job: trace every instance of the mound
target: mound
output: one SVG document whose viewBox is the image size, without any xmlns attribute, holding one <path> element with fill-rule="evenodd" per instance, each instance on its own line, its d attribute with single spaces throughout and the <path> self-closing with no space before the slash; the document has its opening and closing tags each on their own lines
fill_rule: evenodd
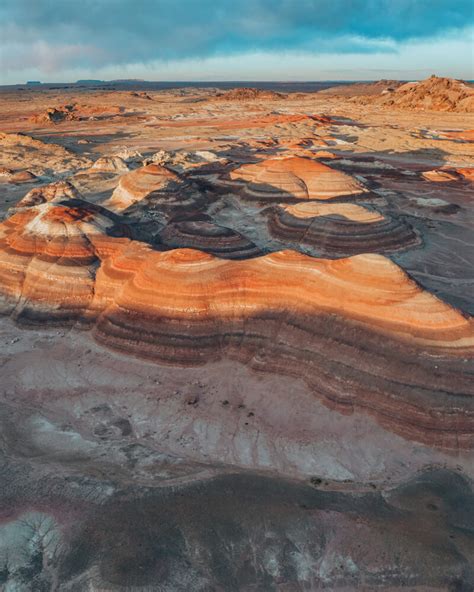
<svg viewBox="0 0 474 592">
<path fill-rule="evenodd" d="M 67 181 L 58 181 L 53 183 L 32 189 L 11 210 L 16 211 L 49 202 L 66 200 L 71 199 L 79 199 L 82 197 L 73 184 Z"/>
<path fill-rule="evenodd" d="M 15 319 L 26 323 L 46 321 L 60 322 L 85 321 L 93 299 L 95 275 L 102 253 L 107 252 L 110 239 L 108 234 L 127 235 L 127 230 L 113 214 L 99 207 L 77 199 L 70 199 L 67 205 L 47 202 L 29 207 L 7 219 L 0 227 L 0 276 L 2 287 L 3 310 L 13 315 Z"/>
<path fill-rule="evenodd" d="M 155 208 L 163 213 L 196 207 L 203 198 L 192 183 L 182 178 L 176 173 L 162 166 L 150 164 L 122 176 L 117 187 L 108 201 L 105 205 L 117 213 L 125 211 L 139 213 L 146 217 L 152 215 Z M 134 206 L 133 210 L 129 210 Z"/>
<path fill-rule="evenodd" d="M 90 166 L 90 162 L 88 158 L 76 155 L 66 148 L 57 144 L 44 142 L 26 135 L 18 133 L 4 133 L 0 132 L 0 167 L 7 169 L 16 169 L 19 162 L 24 163 L 23 166 L 27 166 L 29 175 L 41 175 L 45 172 L 48 176 L 51 172 L 58 173 L 63 173 L 71 170 L 75 170 Z"/>
<path fill-rule="evenodd" d="M 35 115 L 30 118 L 31 122 L 38 123 L 57 124 L 66 121 L 79 121 L 87 119 L 108 118 L 121 114 L 124 108 L 117 106 L 105 106 L 107 107 L 98 106 L 82 105 L 74 103 L 48 108 L 43 112 Z"/>
<path fill-rule="evenodd" d="M 402 82 L 395 80 L 389 80 L 384 79 L 374 82 L 366 82 L 347 84 L 341 84 L 319 91 L 318 94 L 348 97 L 374 95 L 386 94 L 392 92 L 403 84 Z"/>
<path fill-rule="evenodd" d="M 463 82 L 455 79 L 432 76 L 425 80 L 417 82 L 409 82 L 399 87 L 391 93 L 372 99 L 377 103 L 384 106 L 412 110 L 432 110 L 437 111 L 474 112 L 474 87 Z M 370 98 L 364 102 L 372 102 Z"/>
<path fill-rule="evenodd" d="M 342 257 L 363 253 L 392 253 L 420 244 L 420 238 L 408 223 L 394 219 L 386 218 L 377 212 L 369 210 L 361 206 L 347 203 L 336 204 L 332 203 L 303 202 L 290 206 L 278 206 L 269 210 L 268 227 L 271 234 L 277 238 L 315 247 L 322 255 Z"/>
<path fill-rule="evenodd" d="M 305 200 L 317 199 L 324 200 L 345 196 L 360 194 L 367 190 L 360 183 L 348 174 L 338 171 L 318 161 L 296 156 L 279 159 L 275 158 L 261 161 L 255 164 L 248 164 L 238 168 L 231 172 L 228 179 L 221 179 L 221 183 L 241 187 L 245 194 L 254 199 L 269 199 L 281 201 L 290 199 Z"/>
<path fill-rule="evenodd" d="M 225 259 L 245 259 L 258 256 L 262 254 L 259 248 L 253 243 L 240 234 L 230 229 L 205 220 L 187 221 L 168 224 L 160 233 L 160 238 L 163 244 L 172 248 L 191 248 L 200 250 Z"/>
<path fill-rule="evenodd" d="M 264 90 L 255 88 L 241 87 L 243 88 L 236 88 L 228 91 L 215 97 L 215 100 L 226 101 L 242 101 L 265 100 L 278 100 L 287 98 L 285 94 L 280 93 L 268 90 Z"/>
<path fill-rule="evenodd" d="M 127 164 L 123 159 L 118 156 L 105 156 L 101 157 L 95 161 L 90 170 L 94 172 L 101 172 L 122 173 L 130 171 L 130 169 Z"/>
</svg>

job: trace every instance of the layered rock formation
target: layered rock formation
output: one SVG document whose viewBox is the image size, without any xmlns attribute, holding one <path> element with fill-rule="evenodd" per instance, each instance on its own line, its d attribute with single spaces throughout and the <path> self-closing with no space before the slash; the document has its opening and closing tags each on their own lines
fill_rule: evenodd
<svg viewBox="0 0 474 592">
<path fill-rule="evenodd" d="M 228 228 L 215 224 L 208 220 L 198 220 L 196 221 L 187 221 L 168 224 L 160 233 L 161 242 L 165 245 L 172 248 L 188 248 L 197 249 L 225 259 L 244 259 L 254 257 L 261 254 L 260 249 L 252 242 L 240 234 Z"/>
<path fill-rule="evenodd" d="M 158 208 L 161 213 L 195 206 L 203 198 L 191 183 L 165 167 L 154 164 L 149 164 L 122 176 L 117 187 L 108 201 L 104 205 L 116 212 L 133 211 L 133 207 L 142 208 L 143 215 L 153 215 L 153 208 Z"/>
<path fill-rule="evenodd" d="M 348 174 L 336 170 L 318 161 L 296 156 L 295 157 L 275 158 L 263 160 L 254 164 L 246 164 L 230 172 L 228 178 L 221 179 L 220 183 L 243 188 L 241 192 L 254 199 L 271 200 L 325 200 L 339 197 L 362 194 L 366 190 L 362 184 Z"/>
<path fill-rule="evenodd" d="M 383 216 L 377 212 L 352 203 L 321 203 L 311 201 L 290 205 L 276 206 L 269 211 L 268 226 L 271 234 L 280 239 L 314 246 L 322 254 L 330 256 L 346 256 L 362 253 L 391 253 L 421 244 L 421 239 L 407 222 L 393 218 Z"/>
<path fill-rule="evenodd" d="M 468 448 L 474 446 L 474 394 L 465 359 L 472 357 L 474 342 L 473 322 L 420 288 L 394 264 L 380 255 L 364 255 L 338 260 L 315 259 L 288 250 L 246 261 L 226 261 L 189 248 L 157 253 L 142 243 L 109 236 L 123 231 L 112 214 L 83 202 L 72 205 L 46 204 L 34 206 L 8 219 L 1 227 L 0 264 L 3 310 L 23 322 L 49 321 L 92 323 L 94 339 L 110 348 L 163 363 L 191 366 L 232 357 L 258 370 L 303 378 L 311 387 L 315 397 L 341 413 L 366 412 L 389 429 L 409 439 L 425 442 L 432 446 Z"/>
<path fill-rule="evenodd" d="M 80 200 L 71 198 L 64 203 L 42 203 L 28 207 L 7 219 L 0 227 L 0 270 L 2 311 L 10 314 L 16 319 L 26 323 L 43 321 L 68 323 L 72 321 L 85 321 L 93 301 L 95 274 L 108 243 L 108 233 L 115 235 L 127 235 L 128 231 L 111 212 Z"/>
</svg>

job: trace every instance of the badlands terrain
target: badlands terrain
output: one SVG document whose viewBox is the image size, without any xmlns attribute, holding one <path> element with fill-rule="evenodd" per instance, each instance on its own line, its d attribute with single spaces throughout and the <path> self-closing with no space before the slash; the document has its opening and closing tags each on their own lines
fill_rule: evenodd
<svg viewBox="0 0 474 592">
<path fill-rule="evenodd" d="M 297 592 L 302 591 L 471 592 L 474 588 L 474 201 L 474 89 L 456 80 L 432 78 L 420 83 L 379 82 L 335 87 L 313 93 L 250 89 L 181 88 L 172 90 L 84 88 L 6 88 L 0 90 L 0 471 L 0 589 L 7 591 Z"/>
</svg>

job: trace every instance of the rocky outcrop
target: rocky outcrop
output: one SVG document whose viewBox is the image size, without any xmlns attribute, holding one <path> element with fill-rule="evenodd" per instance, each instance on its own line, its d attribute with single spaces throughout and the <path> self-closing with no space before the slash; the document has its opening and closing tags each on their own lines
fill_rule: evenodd
<svg viewBox="0 0 474 592">
<path fill-rule="evenodd" d="M 474 87 L 462 81 L 450 78 L 433 76 L 422 81 L 409 82 L 398 87 L 392 92 L 376 97 L 361 97 L 358 102 L 375 103 L 385 107 L 392 107 L 402 109 L 465 112 L 470 113 L 474 112 Z"/>
<path fill-rule="evenodd" d="M 19 184 L 35 182 L 38 178 L 33 173 L 27 170 L 14 171 L 3 166 L 0 172 L 0 182 L 6 182 L 14 184 Z"/>
<path fill-rule="evenodd" d="M 80 194 L 73 184 L 68 181 L 58 181 L 53 183 L 32 189 L 17 203 L 15 207 L 11 209 L 12 213 L 23 209 L 49 202 L 62 201 L 72 199 L 78 199 L 82 198 Z"/>
<path fill-rule="evenodd" d="M 143 164 L 154 164 L 165 167 L 179 173 L 196 169 L 204 168 L 208 171 L 212 171 L 213 166 L 220 168 L 221 165 L 227 164 L 228 160 L 219 156 L 213 152 L 205 150 L 192 152 L 186 151 L 170 151 L 160 150 L 147 159 Z"/>
<path fill-rule="evenodd" d="M 228 357 L 261 371 L 286 375 L 305 380 L 318 400 L 341 413 L 364 412 L 374 417 L 380 424 L 404 437 L 437 447 L 466 448 L 474 447 L 474 395 L 468 369 L 474 346 L 473 321 L 418 287 L 398 266 L 380 255 L 363 255 L 337 260 L 314 259 L 289 250 L 242 261 L 227 261 L 190 248 L 158 253 L 142 243 L 110 235 L 124 232 L 111 213 L 83 202 L 73 205 L 41 204 L 9 218 L 0 228 L 0 267 L 3 310 L 21 322 L 54 322 L 87 324 L 98 343 L 122 352 L 161 363 L 185 366 L 202 364 Z"/>
<path fill-rule="evenodd" d="M 265 100 L 278 100 L 287 98 L 285 94 L 273 91 L 254 88 L 242 87 L 240 88 L 236 88 L 228 91 L 215 97 L 215 100 L 224 101 L 242 101 Z"/>
<path fill-rule="evenodd" d="M 153 209 L 158 208 L 160 214 L 167 212 L 193 207 L 202 200 L 202 196 L 192 183 L 181 177 L 176 173 L 162 166 L 150 164 L 122 176 L 110 199 L 104 205 L 116 212 L 124 212 L 142 214 L 146 217 L 153 217 Z"/>
<path fill-rule="evenodd" d="M 354 178 L 344 172 L 338 171 L 316 160 L 295 156 L 283 158 L 274 158 L 263 160 L 254 164 L 246 164 L 230 172 L 227 178 L 222 178 L 218 181 L 222 184 L 241 188 L 244 195 L 253 199 L 286 201 L 284 200 L 324 200 L 360 194 L 366 191 L 363 185 Z"/>
<path fill-rule="evenodd" d="M 322 254 L 329 256 L 348 256 L 361 253 L 390 253 L 403 250 L 421 244 L 421 239 L 409 224 L 405 221 L 381 215 L 377 212 L 352 203 L 322 203 L 311 201 L 290 205 L 272 207 L 268 214 L 268 225 L 270 233 L 277 238 L 300 244 L 312 245 Z"/>
<path fill-rule="evenodd" d="M 66 121 L 78 121 L 90 119 L 100 119 L 112 117 L 119 115 L 123 112 L 123 108 L 118 106 L 108 106 L 104 107 L 100 106 L 82 105 L 74 103 L 47 108 L 45 111 L 31 117 L 31 122 L 36 123 L 57 124 Z"/>
<path fill-rule="evenodd" d="M 103 156 L 96 160 L 92 166 L 90 170 L 94 172 L 99 172 L 122 173 L 129 172 L 130 168 L 124 160 L 118 156 Z"/>
</svg>

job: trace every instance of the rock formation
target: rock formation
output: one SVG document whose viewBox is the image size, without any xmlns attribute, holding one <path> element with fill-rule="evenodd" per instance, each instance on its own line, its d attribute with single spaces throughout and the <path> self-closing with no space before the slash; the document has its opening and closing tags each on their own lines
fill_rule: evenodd
<svg viewBox="0 0 474 592">
<path fill-rule="evenodd" d="M 277 238 L 303 244 L 313 245 L 321 254 L 328 256 L 347 256 L 362 253 L 391 253 L 420 244 L 421 240 L 409 224 L 401 220 L 386 217 L 359 205 L 348 203 L 321 203 L 310 201 L 288 206 L 283 205 L 271 208 L 268 217 L 268 226 L 271 234 Z"/>
<path fill-rule="evenodd" d="M 360 102 L 379 104 L 386 107 L 393 107 L 398 109 L 419 110 L 448 111 L 474 113 L 474 87 L 462 81 L 443 77 L 432 76 L 425 80 L 403 84 L 390 93 L 376 97 L 363 97 L 356 99 Z"/>
<path fill-rule="evenodd" d="M 108 201 L 104 205 L 116 212 L 123 212 L 136 206 L 134 211 L 141 208 L 143 216 L 153 216 L 153 209 L 158 208 L 162 213 L 195 206 L 202 198 L 199 192 L 193 187 L 192 183 L 182 178 L 174 172 L 162 166 L 150 164 L 122 176 L 117 187 Z"/>
<path fill-rule="evenodd" d="M 117 173 L 124 173 L 130 171 L 130 168 L 124 160 L 118 156 L 104 156 L 97 159 L 91 167 L 90 171 Z"/>
<path fill-rule="evenodd" d="M 35 176 L 44 174 L 48 175 L 52 172 L 61 173 L 72 170 L 76 170 L 90 166 L 89 159 L 75 154 L 66 148 L 57 144 L 42 141 L 20 133 L 6 133 L 0 132 L 0 167 L 16 170 L 19 162 L 27 164 L 29 170 L 20 172 L 30 179 Z"/>
<path fill-rule="evenodd" d="M 198 220 L 196 221 L 187 221 L 168 224 L 160 233 L 161 242 L 165 245 L 172 248 L 188 248 L 197 249 L 225 259 L 245 259 L 258 256 L 262 254 L 259 248 L 252 242 L 240 234 L 228 228 L 213 223 L 207 220 Z"/>
<path fill-rule="evenodd" d="M 100 248 L 107 249 L 108 233 L 117 235 L 129 233 L 113 214 L 100 207 L 78 199 L 69 198 L 65 203 L 42 203 L 28 207 L 7 219 L 0 227 L 0 267 L 2 308 L 19 320 L 26 323 L 42 321 L 61 322 L 84 321 L 92 304 L 94 293 L 95 272 L 100 262 L 101 253 Z M 52 186 L 52 193 L 59 188 Z"/>
<path fill-rule="evenodd" d="M 242 192 L 247 196 L 254 199 L 270 200 L 325 200 L 340 197 L 360 194 L 366 191 L 362 184 L 348 174 L 336 170 L 318 161 L 300 157 L 287 157 L 282 159 L 274 158 L 265 160 L 252 164 L 246 164 L 230 172 L 228 178 L 221 179 L 221 183 L 242 188 Z"/>
<path fill-rule="evenodd" d="M 3 167 L 0 171 L 0 181 L 5 181 L 9 183 L 16 184 L 20 184 L 34 182 L 37 180 L 37 177 L 31 172 L 27 170 L 14 171 Z"/>
<path fill-rule="evenodd" d="M 179 173 L 197 168 L 201 168 L 205 167 L 206 171 L 210 169 L 208 165 L 223 165 L 227 163 L 227 159 L 221 157 L 210 151 L 197 151 L 193 152 L 185 151 L 169 151 L 161 150 L 145 160 L 143 164 L 154 164 L 165 167 Z"/>
<path fill-rule="evenodd" d="M 460 176 L 454 171 L 445 170 L 441 169 L 435 169 L 423 172 L 422 175 L 426 180 L 434 182 L 441 183 L 455 181 L 459 180 Z"/>
<path fill-rule="evenodd" d="M 215 100 L 224 101 L 234 101 L 273 100 L 280 100 L 287 97 L 282 93 L 261 89 L 240 87 L 242 88 L 236 88 L 228 91 L 215 97 Z"/>
<path fill-rule="evenodd" d="M 79 121 L 92 118 L 94 119 L 112 117 L 121 114 L 124 108 L 117 106 L 109 106 L 105 107 L 86 105 L 82 105 L 74 103 L 48 108 L 43 112 L 35 115 L 30 118 L 33 123 L 57 124 L 66 121 Z"/>
<path fill-rule="evenodd" d="M 342 413 L 365 412 L 389 429 L 407 438 L 442 447 L 470 448 L 474 446 L 474 396 L 465 360 L 472 357 L 474 345 L 473 322 L 419 287 L 393 263 L 380 255 L 362 255 L 338 260 L 316 259 L 289 250 L 242 261 L 227 261 L 193 249 L 178 249 L 166 252 L 155 252 L 143 243 L 110 235 L 126 233 L 113 215 L 102 208 L 72 199 L 67 205 L 44 203 L 14 215 L 0 226 L 0 277 L 4 312 L 23 322 L 52 322 L 89 324 L 96 341 L 114 349 L 163 363 L 182 365 L 202 364 L 228 357 L 250 365 L 258 370 L 303 378 L 311 387 L 316 398 Z"/>
<path fill-rule="evenodd" d="M 49 202 L 60 201 L 72 199 L 79 199 L 82 197 L 73 184 L 67 181 L 58 181 L 53 183 L 32 189 L 16 205 L 11 211 L 16 211 Z"/>
</svg>

